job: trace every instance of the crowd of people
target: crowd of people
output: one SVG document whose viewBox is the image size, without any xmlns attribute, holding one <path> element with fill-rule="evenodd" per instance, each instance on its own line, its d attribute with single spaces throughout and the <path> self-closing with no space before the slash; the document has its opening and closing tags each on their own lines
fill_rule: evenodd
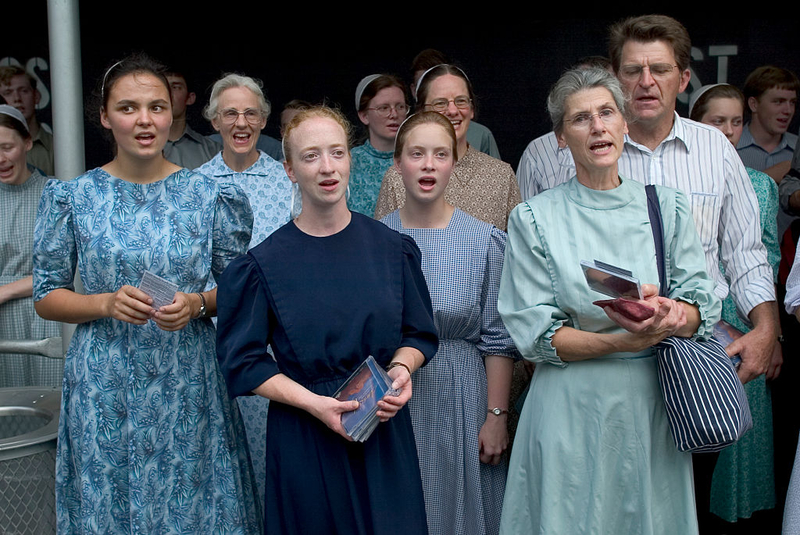
<svg viewBox="0 0 800 535">
<path fill-rule="evenodd" d="M 217 134 L 205 137 L 187 125 L 187 108 L 198 101 L 185 74 L 141 53 L 113 62 L 99 81 L 92 106 L 114 146 L 113 160 L 78 177 L 53 177 L 53 140 L 35 119 L 36 84 L 22 68 L 0 67 L 0 203 L 16 223 L 0 229 L 0 338 L 37 339 L 55 335 L 61 322 L 78 324 L 62 366 L 21 355 L 0 355 L 0 386 L 62 385 L 57 453 L 55 506 L 59 533 L 482 534 L 724 534 L 764 511 L 783 511 L 783 534 L 800 533 L 800 464 L 791 474 L 800 421 L 775 400 L 791 398 L 797 371 L 790 358 L 800 316 L 800 144 L 789 131 L 800 83 L 792 72 L 773 66 L 758 68 L 740 89 L 727 83 L 705 86 L 691 93 L 689 118 L 676 114 L 676 97 L 689 86 L 690 37 L 683 24 L 668 16 L 628 17 L 609 28 L 609 57 L 584 57 L 553 83 L 546 102 L 553 130 L 530 143 L 516 169 L 502 160 L 491 130 L 475 122 L 476 96 L 468 74 L 437 51 L 425 50 L 413 61 L 411 82 L 389 73 L 367 74 L 354 90 L 360 135 L 338 108 L 296 100 L 283 107 L 280 141 L 261 134 L 273 110 L 258 79 L 229 73 L 215 82 L 202 114 Z M 754 428 L 720 453 L 686 453 L 676 449 L 660 387 L 654 347 L 669 337 L 708 341 L 722 320 L 740 332 L 725 351 L 742 359 L 736 373 L 746 389 Z M 375 402 L 376 429 L 365 441 L 354 440 L 342 418 L 369 402 L 340 399 L 338 389 L 370 357 L 385 370 L 392 391 Z M 641 283 L 633 302 L 651 313 L 634 319 L 605 304 L 583 269 L 586 261 L 619 267 Z M 652 194 L 661 216 L 663 244 L 651 229 Z M 165 302 L 143 279 L 171 289 Z"/>
</svg>

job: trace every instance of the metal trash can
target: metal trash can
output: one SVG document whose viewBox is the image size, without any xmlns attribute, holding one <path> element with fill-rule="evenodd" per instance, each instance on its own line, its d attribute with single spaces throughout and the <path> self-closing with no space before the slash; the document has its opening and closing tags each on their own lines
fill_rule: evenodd
<svg viewBox="0 0 800 535">
<path fill-rule="evenodd" d="M 57 434 L 61 395 L 60 388 L 27 387 L 23 388 L 0 388 L 0 535 L 39 535 L 56 533 L 55 500 L 55 465 Z"/>
</svg>

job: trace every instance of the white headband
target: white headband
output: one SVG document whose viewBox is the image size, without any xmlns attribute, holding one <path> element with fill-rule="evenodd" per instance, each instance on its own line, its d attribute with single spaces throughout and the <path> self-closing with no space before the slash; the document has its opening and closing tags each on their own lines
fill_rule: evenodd
<svg viewBox="0 0 800 535">
<path fill-rule="evenodd" d="M 9 105 L 4 104 L 0 106 L 0 113 L 12 117 L 20 122 L 29 134 L 29 129 L 26 121 L 24 117 L 20 111 L 16 108 Z"/>
<path fill-rule="evenodd" d="M 360 101 L 364 91 L 368 85 L 381 76 L 380 74 L 373 74 L 365 77 L 361 80 L 357 86 L 355 96 L 355 107 L 356 111 L 359 111 Z"/>
</svg>

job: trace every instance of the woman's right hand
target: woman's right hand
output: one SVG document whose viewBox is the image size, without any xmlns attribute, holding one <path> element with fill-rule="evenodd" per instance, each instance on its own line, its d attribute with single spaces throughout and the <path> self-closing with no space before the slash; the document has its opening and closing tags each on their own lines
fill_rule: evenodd
<svg viewBox="0 0 800 535">
<path fill-rule="evenodd" d="M 634 321 L 616 312 L 609 307 L 603 308 L 609 318 L 624 329 L 640 338 L 642 349 L 649 347 L 676 333 L 680 329 L 687 324 L 686 312 L 683 304 L 671 299 L 659 296 L 657 286 L 645 284 L 642 289 L 644 299 L 639 302 L 654 309 L 655 313 L 652 317 L 642 321 Z"/>
<path fill-rule="evenodd" d="M 341 419 L 343 414 L 355 410 L 359 407 L 359 402 L 355 400 L 345 401 L 340 401 L 332 397 L 323 396 L 319 396 L 314 405 L 309 411 L 312 415 L 324 423 L 327 427 L 347 440 L 352 441 L 353 439 L 348 436 L 342 424 Z"/>
<path fill-rule="evenodd" d="M 155 311 L 151 306 L 153 301 L 151 297 L 138 288 L 128 285 L 124 285 L 117 292 L 108 294 L 107 309 L 107 317 L 130 323 L 137 325 L 145 325 Z"/>
</svg>

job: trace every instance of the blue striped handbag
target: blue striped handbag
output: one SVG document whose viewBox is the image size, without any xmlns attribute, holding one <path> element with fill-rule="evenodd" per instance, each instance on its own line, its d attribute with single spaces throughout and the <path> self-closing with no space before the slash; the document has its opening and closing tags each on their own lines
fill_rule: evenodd
<svg viewBox="0 0 800 535">
<path fill-rule="evenodd" d="M 720 342 L 713 337 L 706 341 L 693 340 L 688 338 L 669 337 L 656 345 L 659 380 L 672 435 L 678 449 L 685 452 L 709 452 L 718 451 L 733 443 L 752 427 L 752 418 L 743 385 L 739 379 L 731 359 Z M 660 209 L 654 186 L 646 186 L 649 216 L 654 236 L 662 296 L 666 296 L 667 288 L 662 221 Z"/>
</svg>

